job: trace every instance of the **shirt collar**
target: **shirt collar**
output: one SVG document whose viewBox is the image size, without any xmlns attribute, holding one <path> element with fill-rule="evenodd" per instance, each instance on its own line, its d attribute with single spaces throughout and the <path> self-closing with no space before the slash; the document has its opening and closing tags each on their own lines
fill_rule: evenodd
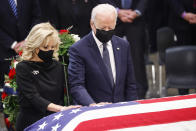
<svg viewBox="0 0 196 131">
<path fill-rule="evenodd" d="M 17 5 L 17 0 L 14 0 L 16 5 Z"/>
</svg>

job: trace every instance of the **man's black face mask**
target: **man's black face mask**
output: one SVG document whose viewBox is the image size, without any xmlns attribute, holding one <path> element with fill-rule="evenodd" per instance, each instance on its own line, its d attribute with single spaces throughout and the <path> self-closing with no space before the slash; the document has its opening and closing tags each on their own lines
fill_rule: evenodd
<svg viewBox="0 0 196 131">
<path fill-rule="evenodd" d="M 100 41 L 103 43 L 107 43 L 110 39 L 111 41 L 111 39 L 114 34 L 114 30 L 105 31 L 105 30 L 96 29 L 96 35 L 95 33 L 96 36 L 99 40 Z"/>
</svg>

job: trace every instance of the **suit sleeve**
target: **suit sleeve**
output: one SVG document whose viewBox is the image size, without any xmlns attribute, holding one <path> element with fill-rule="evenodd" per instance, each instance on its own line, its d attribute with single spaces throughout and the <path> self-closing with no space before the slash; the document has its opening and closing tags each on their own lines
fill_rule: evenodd
<svg viewBox="0 0 196 131">
<path fill-rule="evenodd" d="M 168 3 L 171 9 L 177 14 L 179 14 L 177 15 L 181 17 L 182 13 L 186 10 L 185 9 L 182 4 L 179 0 L 168 0 Z"/>
<path fill-rule="evenodd" d="M 82 105 L 87 106 L 90 104 L 95 103 L 91 96 L 89 94 L 85 87 L 85 64 L 81 57 L 80 56 L 77 50 L 72 47 L 70 47 L 69 52 L 69 59 L 68 74 L 69 84 L 71 88 L 70 91 L 72 96 L 77 103 L 78 104 Z"/>
<path fill-rule="evenodd" d="M 19 94 L 23 95 L 25 99 L 27 99 L 35 108 L 36 109 L 41 112 L 44 113 L 46 112 L 48 106 L 51 102 L 41 97 L 39 93 L 34 85 L 35 84 L 30 84 L 35 82 L 33 78 L 32 79 L 32 74 L 30 74 L 30 72 L 27 66 L 23 64 L 18 63 L 20 64 L 17 65 L 16 72 L 16 80 L 18 88 Z"/>
<path fill-rule="evenodd" d="M 130 51 L 130 47 L 128 43 L 127 42 L 128 47 L 127 48 L 127 53 L 128 51 L 127 56 L 127 67 L 126 82 L 126 90 L 125 94 L 126 98 L 126 101 L 132 101 L 138 99 L 136 87 L 136 82 L 134 73 L 133 64 Z"/>
<path fill-rule="evenodd" d="M 147 7 L 147 4 L 148 0 L 140 0 L 137 5 L 136 9 L 134 10 L 138 10 L 142 13 L 140 14 L 144 14 L 145 11 Z"/>
<path fill-rule="evenodd" d="M 1 40 L 0 47 L 1 49 L 6 50 L 11 49 L 11 45 L 13 44 L 15 40 L 13 39 L 6 33 L 1 29 L 0 30 L 0 42 Z"/>
</svg>

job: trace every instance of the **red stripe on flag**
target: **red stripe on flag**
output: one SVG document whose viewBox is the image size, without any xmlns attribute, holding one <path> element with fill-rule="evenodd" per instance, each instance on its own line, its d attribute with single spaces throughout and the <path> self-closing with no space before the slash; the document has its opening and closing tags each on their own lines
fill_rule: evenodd
<svg viewBox="0 0 196 131">
<path fill-rule="evenodd" d="M 176 122 L 185 121 L 196 120 L 196 107 L 192 107 L 194 108 L 188 108 L 172 110 L 157 112 L 144 113 L 138 114 L 134 114 L 121 116 L 117 116 L 104 118 L 91 120 L 82 122 L 76 127 L 74 131 L 101 131 L 106 130 L 126 128 L 152 125 L 159 124 L 163 124 Z"/>
<path fill-rule="evenodd" d="M 169 101 L 180 100 L 191 99 L 196 98 L 196 94 L 191 94 L 193 95 L 187 95 L 181 96 L 169 97 L 159 98 L 153 99 L 141 100 L 135 101 L 140 103 L 143 104 L 149 103 L 164 102 Z"/>
</svg>

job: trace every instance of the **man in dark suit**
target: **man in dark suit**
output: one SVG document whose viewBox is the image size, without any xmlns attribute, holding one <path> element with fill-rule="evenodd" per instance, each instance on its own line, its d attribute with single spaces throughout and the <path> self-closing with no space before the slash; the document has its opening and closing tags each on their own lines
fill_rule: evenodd
<svg viewBox="0 0 196 131">
<path fill-rule="evenodd" d="M 50 22 L 50 24 L 52 24 L 56 29 L 60 29 L 60 15 L 58 11 L 57 5 L 58 1 L 61 1 L 59 0 L 39 0 L 41 10 L 42 14 L 42 18 L 41 16 L 42 21 L 46 22 Z"/>
<path fill-rule="evenodd" d="M 174 31 L 177 39 L 176 43 L 178 44 L 176 45 L 196 45 L 196 0 L 168 0 L 170 7 L 170 11 L 169 21 L 169 25 Z M 179 89 L 179 94 L 182 95 L 188 94 L 188 89 Z"/>
<path fill-rule="evenodd" d="M 146 45 L 145 42 L 145 27 L 144 16 L 147 4 L 147 0 L 100 0 L 100 3 L 108 3 L 114 5 L 118 11 L 118 22 L 116 28 L 116 35 L 120 36 L 121 37 L 126 36 L 127 39 L 131 45 L 131 53 L 133 60 L 134 69 L 135 73 L 138 95 L 139 99 L 144 99 L 145 97 L 146 92 L 148 88 L 145 66 L 145 62 L 144 58 Z"/>
<path fill-rule="evenodd" d="M 32 26 L 39 22 L 40 12 L 40 10 L 39 5 L 37 0 L 1 0 L 0 9 L 0 16 L 1 20 L 0 21 L 0 86 L 2 87 L 4 84 L 4 74 L 7 74 L 9 70 L 9 66 L 10 62 L 4 59 L 9 58 L 15 56 L 18 52 L 20 48 L 23 44 L 25 38 L 29 32 Z"/>
<path fill-rule="evenodd" d="M 145 16 L 146 22 L 148 33 L 148 45 L 149 53 L 153 53 L 157 52 L 157 35 L 156 37 L 157 29 L 158 29 L 165 26 L 168 26 L 168 7 L 167 0 L 149 0 L 147 4 L 146 14 Z"/>
<path fill-rule="evenodd" d="M 73 25 L 73 28 L 71 29 L 71 33 L 77 34 L 81 37 L 82 37 L 89 33 L 91 29 L 90 28 L 89 22 L 90 20 L 90 14 L 93 7 L 97 4 L 97 0 L 57 0 L 57 8 L 59 16 L 59 25 L 61 29 L 63 29 L 68 28 L 68 27 Z"/>
<path fill-rule="evenodd" d="M 130 49 L 128 42 L 119 37 L 113 35 L 116 23 L 117 15 L 116 9 L 112 6 L 108 4 L 100 4 L 93 9 L 91 16 L 91 20 L 90 24 L 93 31 L 87 35 L 82 39 L 70 47 L 69 53 L 70 57 L 69 61 L 68 72 L 69 83 L 71 88 L 70 91 L 73 98 L 78 104 L 85 105 L 94 105 L 95 103 L 106 102 L 116 102 L 136 100 L 137 98 L 136 85 L 135 83 L 133 67 L 131 58 Z"/>
</svg>

